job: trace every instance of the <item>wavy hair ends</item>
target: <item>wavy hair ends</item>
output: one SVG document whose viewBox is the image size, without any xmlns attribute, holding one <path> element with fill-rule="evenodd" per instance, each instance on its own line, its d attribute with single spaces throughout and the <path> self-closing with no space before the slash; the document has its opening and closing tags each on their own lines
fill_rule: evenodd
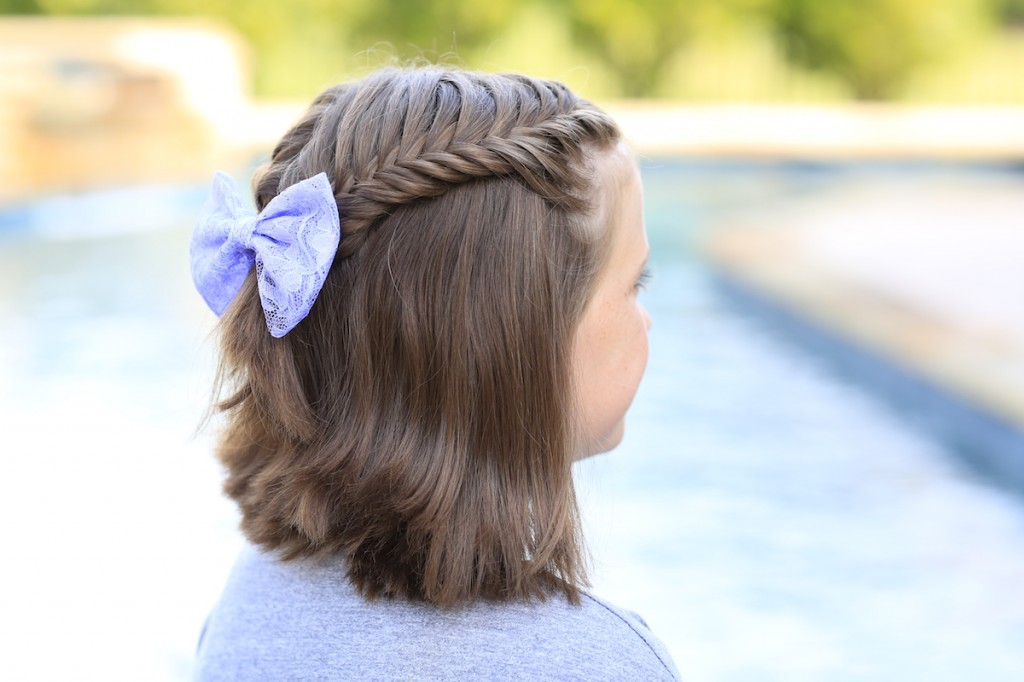
<svg viewBox="0 0 1024 682">
<path fill-rule="evenodd" d="M 522 601 L 561 592 L 574 602 L 588 579 L 571 467 L 577 451 L 572 378 L 572 338 L 608 246 L 594 178 L 599 155 L 617 144 L 620 132 L 608 116 L 555 82 L 437 69 L 389 70 L 325 91 L 280 143 L 253 183 L 259 208 L 292 183 L 325 171 L 332 180 L 344 231 L 335 263 L 309 316 L 281 340 L 267 334 L 253 276 L 222 318 L 220 383 L 228 392 L 216 406 L 226 416 L 217 451 L 227 471 L 225 491 L 239 504 L 245 536 L 286 560 L 309 556 L 340 557 L 339 564 L 365 597 L 403 597 L 449 607 L 477 599 Z"/>
</svg>

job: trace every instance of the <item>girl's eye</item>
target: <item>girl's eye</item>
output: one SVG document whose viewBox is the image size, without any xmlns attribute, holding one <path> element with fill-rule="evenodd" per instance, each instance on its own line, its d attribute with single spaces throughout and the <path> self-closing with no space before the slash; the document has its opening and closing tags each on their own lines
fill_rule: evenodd
<svg viewBox="0 0 1024 682">
<path fill-rule="evenodd" d="M 644 267 L 635 284 L 635 288 L 638 290 L 645 290 L 649 284 L 652 278 L 652 273 L 650 267 Z"/>
</svg>

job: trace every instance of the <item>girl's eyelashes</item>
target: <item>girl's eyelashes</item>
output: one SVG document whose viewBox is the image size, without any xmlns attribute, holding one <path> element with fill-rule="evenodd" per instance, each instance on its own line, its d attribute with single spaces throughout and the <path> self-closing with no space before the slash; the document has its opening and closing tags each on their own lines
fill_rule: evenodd
<svg viewBox="0 0 1024 682">
<path fill-rule="evenodd" d="M 638 290 L 645 290 L 651 281 L 653 275 L 650 267 L 645 265 L 635 284 L 635 288 Z"/>
</svg>

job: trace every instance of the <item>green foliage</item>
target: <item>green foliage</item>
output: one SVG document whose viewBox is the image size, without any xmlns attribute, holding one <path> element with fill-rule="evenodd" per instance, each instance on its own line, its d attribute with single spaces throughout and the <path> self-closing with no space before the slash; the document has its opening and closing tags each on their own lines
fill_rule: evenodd
<svg viewBox="0 0 1024 682">
<path fill-rule="evenodd" d="M 1015 25 L 1024 22 L 1024 0 L 485 0 L 476 4 L 460 0 L 10 0 L 0 0 L 0 14 L 102 15 L 107 14 L 206 16 L 221 20 L 235 28 L 251 46 L 257 95 L 307 98 L 328 83 L 383 64 L 410 60 L 453 61 L 477 68 L 528 69 L 561 78 L 575 67 L 584 67 L 571 75 L 593 84 L 602 96 L 643 97 L 694 94 L 701 97 L 766 95 L 760 81 L 780 83 L 783 90 L 806 92 L 787 84 L 813 82 L 820 91 L 848 92 L 861 99 L 889 99 L 903 96 L 908 86 L 963 48 L 991 24 Z"/>
<path fill-rule="evenodd" d="M 670 63 L 696 34 L 719 32 L 741 22 L 764 2 L 758 0 L 555 0 L 561 9 L 576 41 L 595 57 L 610 66 L 618 77 L 624 95 L 634 97 L 649 96 L 657 91 L 666 78 Z"/>
<path fill-rule="evenodd" d="M 998 18 L 1002 23 L 1009 25 L 1024 25 L 1024 0 L 995 0 L 995 11 Z"/>
<path fill-rule="evenodd" d="M 684 13 L 679 9 L 684 3 L 652 0 L 621 3 L 614 0 L 565 0 L 564 9 L 575 39 L 596 56 L 609 64 L 621 80 L 626 96 L 638 96 L 652 91 L 668 61 L 689 36 L 693 28 Z"/>
<path fill-rule="evenodd" d="M 155 0 L 35 0 L 45 14 L 62 15 L 81 15 L 134 14 L 143 15 L 150 14 L 157 10 L 159 3 Z"/>
<path fill-rule="evenodd" d="M 410 2 L 406 0 L 364 0 L 349 3 L 344 15 L 336 18 L 347 27 L 349 37 L 366 45 L 382 42 L 391 44 L 397 55 L 406 58 L 428 53 L 458 52 L 463 45 L 471 49 L 484 45 L 498 37 L 512 20 L 521 4 L 510 0 L 492 0 L 470 3 L 460 0 L 434 0 L 430 2 Z"/>
<path fill-rule="evenodd" d="M 26 15 L 39 14 L 41 10 L 36 0 L 0 0 L 0 15 L 6 14 L 13 15 Z"/>
<path fill-rule="evenodd" d="M 913 73 L 921 66 L 952 53 L 966 41 L 985 20 L 985 4 L 974 0 L 846 0 L 775 0 L 772 10 L 772 23 L 789 58 L 798 65 L 833 72 L 846 82 L 858 99 L 888 99 L 900 95 Z"/>
</svg>

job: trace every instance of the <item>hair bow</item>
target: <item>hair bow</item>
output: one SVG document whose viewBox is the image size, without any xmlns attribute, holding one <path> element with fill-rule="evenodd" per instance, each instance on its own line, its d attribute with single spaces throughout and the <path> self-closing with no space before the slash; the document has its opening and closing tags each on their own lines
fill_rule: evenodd
<svg viewBox="0 0 1024 682">
<path fill-rule="evenodd" d="M 291 186 L 272 199 L 259 215 L 245 207 L 232 179 L 226 173 L 218 172 L 214 177 L 211 197 L 204 208 L 193 234 L 190 251 L 192 278 L 199 292 L 210 308 L 219 316 L 239 292 L 249 272 L 255 264 L 260 296 L 268 329 L 275 338 L 283 337 L 307 316 L 326 279 L 340 239 L 340 225 L 338 209 L 330 183 L 325 172 Z"/>
</svg>

